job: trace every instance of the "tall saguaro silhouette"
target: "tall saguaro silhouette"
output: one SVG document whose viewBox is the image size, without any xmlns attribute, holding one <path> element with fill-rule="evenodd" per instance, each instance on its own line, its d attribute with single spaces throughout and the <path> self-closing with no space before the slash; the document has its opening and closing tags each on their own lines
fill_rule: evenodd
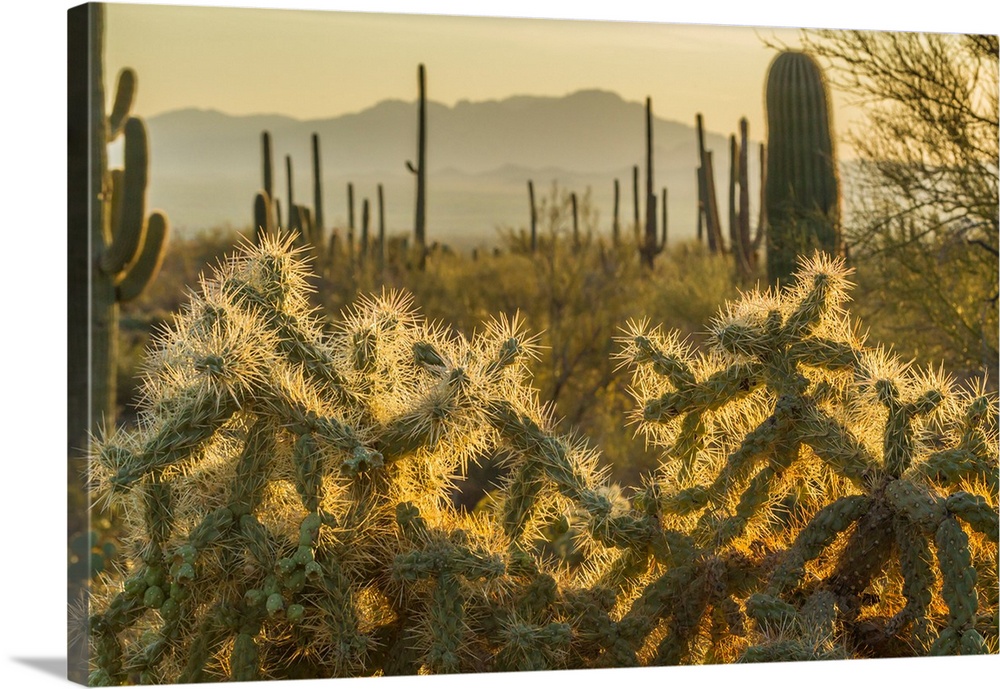
<svg viewBox="0 0 1000 689">
<path fill-rule="evenodd" d="M 426 93 L 425 66 L 421 63 L 418 67 L 418 142 L 417 161 L 415 166 L 411 161 L 407 161 L 406 166 L 416 177 L 417 186 L 416 191 L 416 204 L 414 230 L 414 237 L 418 255 L 418 266 L 420 270 L 424 270 L 426 263 Z"/>
</svg>

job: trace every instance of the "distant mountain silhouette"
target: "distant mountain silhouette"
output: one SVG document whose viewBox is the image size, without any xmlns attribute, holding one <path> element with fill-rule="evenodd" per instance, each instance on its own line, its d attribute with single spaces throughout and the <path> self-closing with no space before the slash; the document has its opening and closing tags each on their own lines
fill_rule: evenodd
<svg viewBox="0 0 1000 689">
<path fill-rule="evenodd" d="M 626 101 L 610 91 L 584 90 L 561 97 L 521 96 L 480 102 L 460 101 L 452 107 L 428 102 L 428 236 L 462 246 L 493 243 L 497 226 L 524 226 L 528 221 L 527 179 L 534 179 L 537 198 L 549 190 L 552 182 L 581 193 L 590 185 L 593 203 L 599 208 L 602 232 L 611 225 L 613 180 L 618 177 L 621 187 L 620 219 L 626 228 L 632 216 L 632 165 L 639 165 L 644 186 L 644 103 Z M 378 183 L 384 184 L 389 232 L 407 232 L 413 221 L 414 179 L 404 166 L 416 153 L 416 108 L 414 103 L 388 99 L 359 112 L 326 119 L 302 121 L 282 115 L 233 116 L 210 110 L 183 109 L 148 118 L 151 153 L 150 203 L 165 209 L 181 231 L 216 226 L 246 227 L 251 223 L 253 196 L 262 183 L 260 144 L 261 130 L 270 130 L 274 146 L 276 195 L 286 209 L 285 155 L 292 155 L 296 201 L 312 205 L 310 134 L 319 133 L 323 160 L 324 207 L 328 224 L 346 224 L 346 184 L 354 182 L 358 219 L 363 198 L 374 198 Z M 654 119 L 654 188 L 668 187 L 671 238 L 684 239 L 694 235 L 696 218 L 695 183 L 697 151 L 693 112 L 690 124 Z M 708 133 L 707 146 L 714 150 L 718 197 L 724 205 L 728 180 L 728 136 Z M 757 145 L 751 149 L 751 200 L 756 209 Z"/>
</svg>

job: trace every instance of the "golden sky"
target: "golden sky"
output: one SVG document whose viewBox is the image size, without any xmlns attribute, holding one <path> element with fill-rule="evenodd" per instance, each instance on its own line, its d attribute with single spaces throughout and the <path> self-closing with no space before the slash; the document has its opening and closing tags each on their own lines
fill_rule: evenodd
<svg viewBox="0 0 1000 689">
<path fill-rule="evenodd" d="M 753 138 L 764 136 L 763 83 L 773 52 L 762 43 L 765 38 L 794 43 L 798 34 L 795 30 L 617 21 L 555 20 L 167 6 L 109 5 L 106 42 L 108 74 L 128 65 L 137 70 L 140 84 L 136 110 L 147 117 L 181 107 L 210 108 L 233 114 L 282 113 L 302 119 L 321 118 L 359 111 L 389 97 L 411 101 L 416 97 L 416 66 L 426 64 L 428 98 L 450 105 L 462 100 L 500 99 L 512 95 L 563 95 L 586 87 L 613 90 L 627 100 L 641 102 L 650 95 L 656 116 L 693 124 L 696 112 L 704 112 L 707 128 L 726 133 L 736 130 L 739 117 L 748 117 Z"/>
<path fill-rule="evenodd" d="M 411 101 L 416 98 L 416 65 L 426 63 L 428 98 L 450 105 L 462 100 L 500 99 L 512 95 L 562 95 L 584 88 L 608 89 L 639 103 L 650 95 L 657 117 L 689 123 L 701 112 L 710 131 L 735 132 L 740 116 L 749 118 L 751 138 L 764 137 L 763 84 L 774 51 L 764 46 L 764 39 L 795 45 L 798 31 L 770 26 L 799 26 L 997 33 L 997 24 L 979 0 L 964 0 L 909 6 L 905 13 L 867 0 L 843 0 L 822 5 L 781 0 L 751 3 L 742 0 L 492 0 L 398 0 L 173 0 L 174 6 L 109 4 L 106 67 L 110 75 L 126 64 L 138 70 L 140 88 L 135 110 L 146 117 L 183 107 L 213 108 L 230 114 L 283 113 L 302 119 L 330 117 L 361 110 L 389 97 Z M 841 140 L 840 157 L 851 157 L 842 139 L 848 128 L 859 130 L 860 114 L 837 92 L 832 93 L 834 126 Z M 578 17 L 574 20 L 515 19 L 511 17 Z M 456 14 L 505 15 L 509 18 L 461 17 Z M 190 6 L 200 4 L 252 6 L 248 8 Z M 252 9 L 293 5 L 297 10 Z"/>
</svg>

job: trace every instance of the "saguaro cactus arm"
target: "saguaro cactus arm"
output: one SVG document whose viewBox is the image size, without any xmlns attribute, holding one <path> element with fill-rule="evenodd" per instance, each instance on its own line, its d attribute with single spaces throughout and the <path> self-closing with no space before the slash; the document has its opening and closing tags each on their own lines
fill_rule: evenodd
<svg viewBox="0 0 1000 689">
<path fill-rule="evenodd" d="M 155 278 L 158 273 L 164 257 L 166 244 L 169 232 L 169 225 L 166 216 L 160 212 L 154 212 L 149 216 L 141 252 L 116 287 L 118 300 L 123 303 L 131 301 L 138 297 Z"/>
</svg>

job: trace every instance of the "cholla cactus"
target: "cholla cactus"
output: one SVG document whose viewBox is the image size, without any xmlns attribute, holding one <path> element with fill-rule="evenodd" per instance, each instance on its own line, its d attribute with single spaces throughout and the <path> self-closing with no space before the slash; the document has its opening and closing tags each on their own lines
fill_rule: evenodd
<svg viewBox="0 0 1000 689">
<path fill-rule="evenodd" d="M 450 510 L 446 491 L 468 462 L 501 441 L 501 413 L 541 422 L 543 415 L 523 377 L 533 345 L 517 321 L 500 320 L 469 341 L 418 319 L 406 298 L 390 294 L 363 302 L 346 315 L 336 332 L 326 334 L 307 305 L 307 275 L 290 239 L 265 238 L 209 278 L 149 360 L 143 416 L 136 431 L 119 431 L 97 444 L 94 471 L 102 496 L 121 507 L 132 537 L 130 570 L 92 621 L 96 666 L 92 683 L 267 677 L 364 673 L 382 667 L 377 655 L 402 644 L 425 650 L 405 670 L 466 668 L 455 646 L 465 634 L 461 618 L 441 625 L 462 599 L 508 595 L 512 583 L 492 589 L 492 581 L 504 573 L 511 542 L 504 529 Z M 491 576 L 480 576 L 473 564 L 427 564 L 419 552 L 431 548 L 431 561 L 484 557 Z M 430 586 L 430 605 L 420 595 Z"/>
<path fill-rule="evenodd" d="M 599 454 L 583 441 L 558 433 L 529 386 L 528 366 L 535 347 L 517 319 L 498 319 L 470 339 L 424 321 L 402 295 L 388 294 L 360 301 L 329 333 L 308 306 L 308 277 L 291 238 L 265 237 L 208 278 L 149 359 L 142 419 L 135 430 L 119 430 L 95 444 L 93 470 L 99 496 L 120 508 L 128 535 L 126 571 L 103 580 L 92 619 L 93 684 L 591 667 L 866 654 L 861 633 L 876 622 L 883 639 L 909 632 L 942 652 L 983 651 L 997 597 L 977 586 L 976 571 L 996 567 L 996 402 L 991 396 L 957 393 L 943 376 L 916 375 L 882 352 L 865 350 L 842 307 L 847 281 L 842 265 L 818 259 L 803 267 L 796 287 L 784 293 L 749 294 L 714 323 L 714 350 L 698 356 L 676 338 L 636 324 L 622 354 L 635 371 L 634 390 L 644 402 L 640 426 L 667 450 L 663 468 L 630 497 L 598 471 Z M 447 492 L 471 460 L 503 450 L 510 469 L 489 510 L 467 514 L 452 507 Z M 573 536 L 582 566 L 566 567 L 546 556 L 539 542 L 552 530 Z M 882 574 L 897 588 L 874 614 L 858 601 Z M 785 614 L 788 624 L 774 628 L 774 615 Z"/>
<path fill-rule="evenodd" d="M 997 533 L 997 398 L 981 389 L 961 392 L 941 373 L 915 371 L 881 349 L 867 349 L 845 310 L 848 272 L 841 261 L 817 257 L 801 263 L 795 283 L 786 291 L 752 292 L 727 307 L 712 326 L 710 352 L 694 355 L 681 341 L 635 324 L 626 340 L 625 356 L 635 368 L 634 389 L 644 405 L 637 418 L 648 437 L 667 448 L 660 484 L 672 487 L 660 503 L 676 525 L 690 534 L 703 549 L 750 553 L 764 566 L 756 604 L 788 594 L 815 607 L 814 599 L 833 600 L 839 612 L 835 619 L 853 653 L 896 654 L 898 636 L 909 629 L 908 644 L 924 653 L 985 652 L 984 635 L 996 639 L 996 594 L 991 587 L 977 587 L 976 556 L 981 566 L 995 572 Z M 898 586 L 875 605 L 864 605 L 863 596 L 885 576 Z M 800 638 L 783 659 L 802 659 Z M 773 644 L 764 655 L 750 654 L 751 658 L 776 657 Z M 894 609 L 889 598 L 903 599 L 903 606 Z"/>
</svg>

